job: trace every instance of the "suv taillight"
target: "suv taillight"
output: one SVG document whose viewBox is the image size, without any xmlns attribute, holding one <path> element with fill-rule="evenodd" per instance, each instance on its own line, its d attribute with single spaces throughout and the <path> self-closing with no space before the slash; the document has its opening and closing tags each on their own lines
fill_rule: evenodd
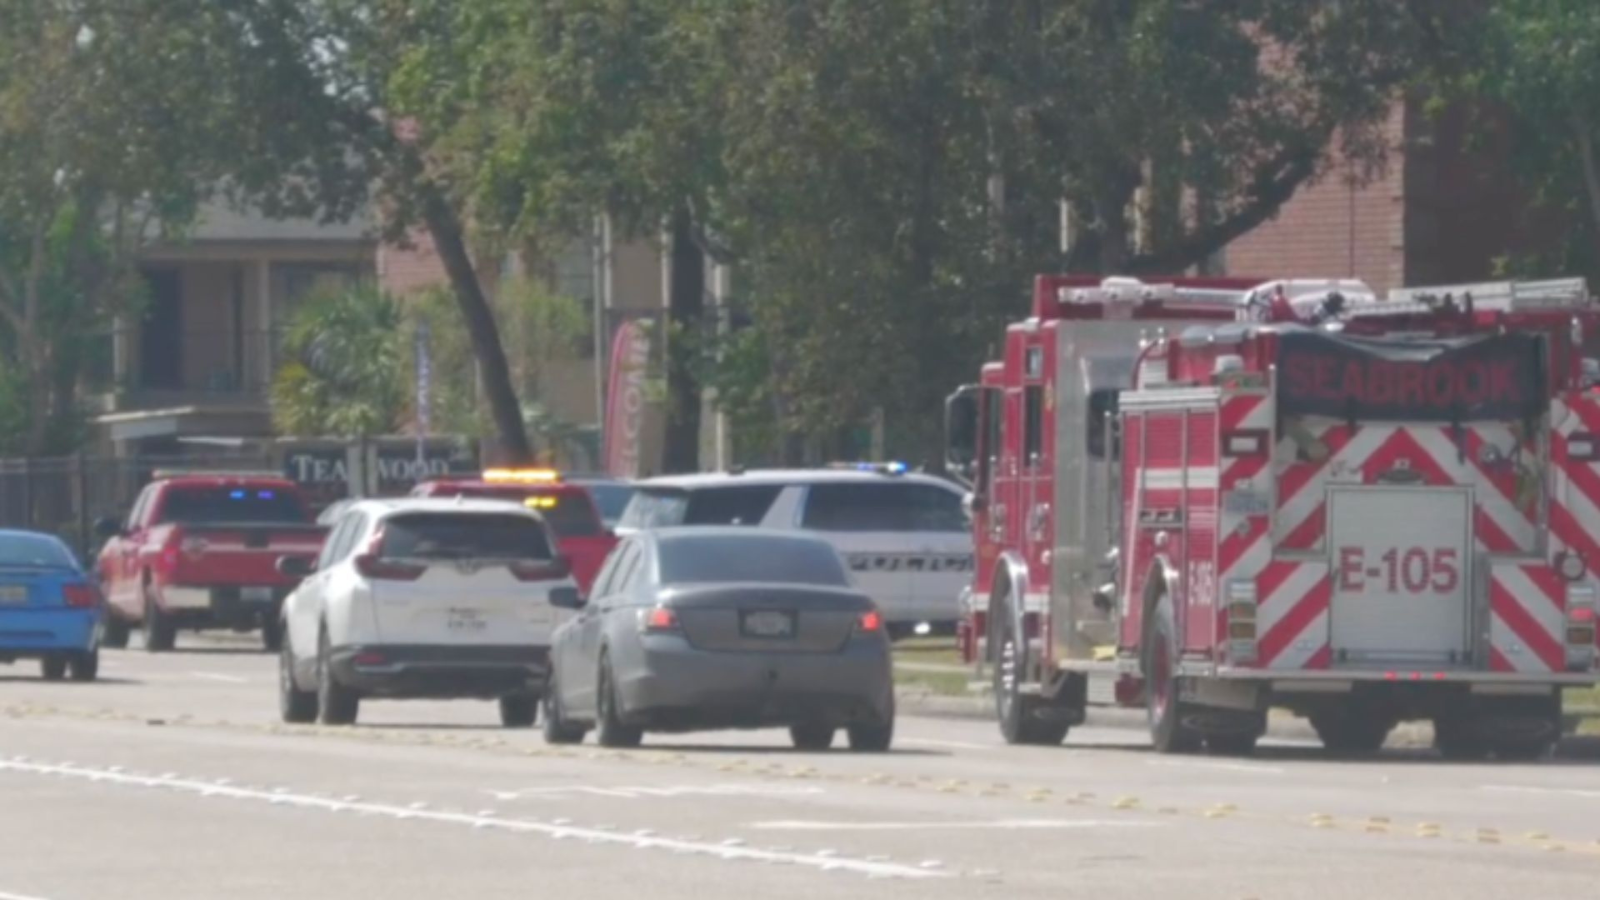
<svg viewBox="0 0 1600 900">
<path fill-rule="evenodd" d="M 558 556 L 551 560 L 545 561 L 514 562 L 509 564 L 510 573 L 519 581 L 526 582 L 558 580 L 568 577 L 571 573 L 570 561 L 565 557 Z"/>
<path fill-rule="evenodd" d="M 364 577 L 375 580 L 413 581 L 420 578 L 428 568 L 425 564 L 382 558 L 383 533 L 381 529 L 374 534 L 361 554 L 355 557 L 353 562 L 358 572 Z"/>
</svg>

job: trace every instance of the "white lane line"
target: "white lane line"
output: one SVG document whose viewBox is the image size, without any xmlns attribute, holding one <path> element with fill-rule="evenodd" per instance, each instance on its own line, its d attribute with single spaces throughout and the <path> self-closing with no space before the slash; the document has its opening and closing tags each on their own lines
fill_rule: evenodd
<svg viewBox="0 0 1600 900">
<path fill-rule="evenodd" d="M 0 891 L 0 900 L 42 900 L 42 898 L 33 896 Z"/>
<path fill-rule="evenodd" d="M 1546 795 L 1557 795 L 1581 798 L 1600 798 L 1600 790 L 1561 789 L 1524 786 L 1498 785 L 1483 785 L 1478 788 L 1483 791 L 1509 793 L 1520 793 Z"/>
<path fill-rule="evenodd" d="M 968 750 L 984 750 L 993 749 L 993 746 L 966 742 L 908 737 L 897 738 L 898 743 L 942 748 Z"/>
<path fill-rule="evenodd" d="M 1283 774 L 1283 769 L 1267 765 L 1238 762 L 1204 761 L 1197 760 L 1146 760 L 1146 764 L 1152 766 L 1184 768 L 1200 768 L 1214 770 L 1276 775 Z"/>
<path fill-rule="evenodd" d="M 1037 830 L 1124 827 L 1161 827 L 1160 823 L 1105 820 L 1012 819 L 1006 820 L 941 822 L 919 821 L 895 821 L 877 822 L 782 820 L 751 823 L 748 827 L 767 830 L 822 831 L 848 830 L 855 831 L 963 830 L 991 829 L 998 830 Z"/>
<path fill-rule="evenodd" d="M 352 802 L 283 790 L 261 790 L 181 778 L 173 775 L 147 776 L 70 764 L 43 764 L 16 759 L 0 761 L 0 771 L 55 776 L 132 787 L 165 789 L 205 797 L 217 797 L 331 812 L 348 812 L 471 827 L 541 835 L 558 840 L 576 839 L 595 844 L 608 844 L 686 854 L 702 854 L 726 861 L 753 861 L 788 864 L 828 871 L 840 871 L 881 878 L 949 878 L 950 874 L 907 865 L 830 855 L 757 849 L 740 846 L 615 832 L 601 829 L 461 813 L 443 812 L 382 803 Z"/>
<path fill-rule="evenodd" d="M 192 671 L 188 673 L 195 678 L 233 684 L 241 684 L 248 683 L 248 679 L 243 677 L 210 672 Z"/>
<path fill-rule="evenodd" d="M 620 786 L 608 787 L 586 786 L 563 786 L 485 791 L 493 798 L 504 801 L 532 798 L 586 795 L 621 799 L 670 798 L 689 796 L 723 796 L 784 797 L 822 794 L 823 790 L 814 786 L 760 785 L 729 784 L 702 786 Z"/>
</svg>

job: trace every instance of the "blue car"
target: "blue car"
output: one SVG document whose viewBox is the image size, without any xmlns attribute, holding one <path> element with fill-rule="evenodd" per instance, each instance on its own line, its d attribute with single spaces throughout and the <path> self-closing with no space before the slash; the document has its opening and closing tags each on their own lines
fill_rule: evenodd
<svg viewBox="0 0 1600 900">
<path fill-rule="evenodd" d="M 57 681 L 69 676 L 76 681 L 93 681 L 98 675 L 100 622 L 103 611 L 102 595 L 67 546 L 55 536 L 33 532 L 0 530 L 0 664 L 25 659 L 40 659 L 44 679 Z"/>
</svg>

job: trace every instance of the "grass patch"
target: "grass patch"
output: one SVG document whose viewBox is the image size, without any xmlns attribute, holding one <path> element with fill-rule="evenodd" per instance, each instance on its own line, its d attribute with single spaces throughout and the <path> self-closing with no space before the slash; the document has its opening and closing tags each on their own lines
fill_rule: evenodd
<svg viewBox="0 0 1600 900">
<path fill-rule="evenodd" d="M 908 638 L 894 644 L 895 660 L 920 664 L 959 666 L 966 666 L 960 656 L 957 646 L 952 638 Z"/>
<path fill-rule="evenodd" d="M 973 693 L 967 689 L 973 675 L 967 671 L 932 671 L 912 669 L 896 666 L 894 673 L 896 687 L 916 692 L 945 696 L 969 696 Z"/>
</svg>

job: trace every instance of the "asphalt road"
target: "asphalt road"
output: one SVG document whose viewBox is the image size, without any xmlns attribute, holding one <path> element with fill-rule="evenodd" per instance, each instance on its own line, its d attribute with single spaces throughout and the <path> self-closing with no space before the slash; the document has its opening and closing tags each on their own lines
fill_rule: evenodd
<svg viewBox="0 0 1600 900">
<path fill-rule="evenodd" d="M 1371 761 L 1330 761 L 1311 745 L 1276 741 L 1251 759 L 1154 756 L 1136 731 L 1079 728 L 1063 748 L 1008 748 L 990 723 L 901 715 L 896 751 L 887 755 L 792 752 L 783 732 L 650 737 L 638 752 L 546 747 L 537 732 L 501 730 L 492 703 L 370 702 L 354 730 L 281 726 L 276 719 L 273 657 L 185 636 L 175 654 L 107 653 L 100 684 L 44 684 L 33 665 L 0 667 L 0 900 L 336 898 L 646 898 L 801 897 L 1212 898 L 1503 899 L 1513 895 L 1584 897 L 1600 892 L 1600 765 L 1579 762 L 1451 765 L 1422 750 L 1392 749 Z"/>
</svg>

